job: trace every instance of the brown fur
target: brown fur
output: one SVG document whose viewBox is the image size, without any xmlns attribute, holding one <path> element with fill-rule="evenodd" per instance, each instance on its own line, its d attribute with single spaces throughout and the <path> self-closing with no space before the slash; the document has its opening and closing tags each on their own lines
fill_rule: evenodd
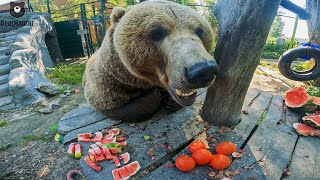
<svg viewBox="0 0 320 180">
<path fill-rule="evenodd" d="M 144 119 L 150 116 L 159 107 L 161 98 L 158 88 L 168 90 L 172 87 L 186 89 L 197 88 L 187 82 L 184 76 L 184 69 L 190 66 L 194 63 L 202 59 L 213 59 L 211 55 L 208 53 L 211 49 L 212 39 L 212 30 L 208 22 L 203 18 L 194 10 L 188 7 L 167 1 L 154 1 L 150 2 L 144 2 L 126 9 L 117 7 L 113 11 L 111 15 L 111 27 L 108 31 L 101 47 L 88 61 L 83 80 L 83 84 L 85 89 L 85 95 L 89 103 L 97 110 L 103 113 L 108 117 L 112 118 L 125 120 Z M 162 26 L 169 30 L 168 35 L 161 42 L 154 42 L 150 37 L 150 30 L 154 27 Z M 195 29 L 200 26 L 204 29 L 203 35 L 199 38 L 195 33 Z"/>
</svg>

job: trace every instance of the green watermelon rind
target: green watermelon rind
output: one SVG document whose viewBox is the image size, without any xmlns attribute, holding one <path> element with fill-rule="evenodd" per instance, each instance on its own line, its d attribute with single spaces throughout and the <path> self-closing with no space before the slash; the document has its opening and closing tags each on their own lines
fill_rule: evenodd
<svg viewBox="0 0 320 180">
<path fill-rule="evenodd" d="M 302 121 L 303 119 L 304 123 L 311 127 L 316 129 L 320 129 L 320 122 L 316 122 L 312 117 L 314 116 L 304 116 L 303 118 L 302 116 Z M 320 115 L 313 115 L 315 116 L 319 116 L 320 118 Z"/>
<path fill-rule="evenodd" d="M 293 110 L 292 111 L 299 113 L 303 113 L 315 111 L 318 107 L 316 104 L 312 103 L 312 101 L 308 101 L 308 102 L 300 107 L 288 107 Z"/>
<path fill-rule="evenodd" d="M 67 153 L 70 157 L 75 157 L 75 143 L 71 143 L 69 146 Z"/>
</svg>

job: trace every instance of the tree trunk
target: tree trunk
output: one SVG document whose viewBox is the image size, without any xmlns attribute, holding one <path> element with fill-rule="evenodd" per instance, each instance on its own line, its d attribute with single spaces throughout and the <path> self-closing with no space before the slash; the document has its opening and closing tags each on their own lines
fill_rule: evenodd
<svg viewBox="0 0 320 180">
<path fill-rule="evenodd" d="M 320 0 L 307 0 L 306 4 L 307 8 L 308 11 L 312 14 L 312 18 L 307 22 L 308 24 L 308 29 L 309 37 L 312 43 L 318 45 L 320 45 Z"/>
<path fill-rule="evenodd" d="M 260 56 L 266 41 L 272 23 L 276 15 L 281 0 L 221 0 L 216 5 L 213 10 L 219 22 L 219 31 L 218 42 L 215 51 L 215 58 L 220 67 L 220 71 L 213 86 L 208 89 L 201 116 L 205 120 L 212 124 L 222 126 L 234 126 L 241 122 L 241 111 L 244 100 L 246 94 L 256 68 L 260 61 Z"/>
</svg>

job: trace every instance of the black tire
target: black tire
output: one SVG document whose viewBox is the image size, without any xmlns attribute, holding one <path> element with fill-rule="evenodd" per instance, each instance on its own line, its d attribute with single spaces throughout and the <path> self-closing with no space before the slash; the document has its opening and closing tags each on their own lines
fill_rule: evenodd
<svg viewBox="0 0 320 180">
<path fill-rule="evenodd" d="M 287 51 L 279 58 L 279 62 L 278 67 L 282 75 L 289 79 L 297 81 L 306 81 L 313 80 L 319 78 L 320 78 L 320 49 L 311 48 L 307 47 L 298 47 L 300 48 L 295 48 Z M 302 72 L 298 72 L 291 69 L 291 65 L 293 61 L 302 56 L 306 56 L 314 58 L 316 60 L 316 64 L 312 69 Z"/>
</svg>

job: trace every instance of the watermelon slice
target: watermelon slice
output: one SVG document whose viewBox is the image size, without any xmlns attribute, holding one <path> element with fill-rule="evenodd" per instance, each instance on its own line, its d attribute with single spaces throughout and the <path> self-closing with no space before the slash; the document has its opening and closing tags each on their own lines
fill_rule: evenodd
<svg viewBox="0 0 320 180">
<path fill-rule="evenodd" d="M 320 106 L 320 98 L 315 96 L 311 96 L 310 99 L 310 101 L 311 99 L 313 103 L 319 106 Z"/>
<path fill-rule="evenodd" d="M 320 136 L 320 130 L 316 129 L 313 128 L 301 123 L 294 123 L 293 126 L 298 133 L 305 136 Z"/>
<path fill-rule="evenodd" d="M 118 169 L 114 169 L 116 170 L 112 170 L 112 173 L 114 180 L 122 180 L 120 177 L 120 175 Z"/>
<path fill-rule="evenodd" d="M 109 132 L 113 132 L 115 136 L 120 134 L 121 130 L 120 128 L 114 128 L 108 131 Z"/>
<path fill-rule="evenodd" d="M 69 146 L 68 151 L 68 155 L 72 157 L 76 156 L 75 155 L 75 143 L 71 143 Z"/>
<path fill-rule="evenodd" d="M 75 158 L 80 159 L 82 156 L 82 148 L 81 144 L 76 144 L 75 147 Z"/>
<path fill-rule="evenodd" d="M 94 150 L 94 152 L 98 155 L 102 154 L 102 152 L 99 146 L 95 144 L 93 144 L 89 146 Z"/>
<path fill-rule="evenodd" d="M 120 156 L 122 159 L 124 164 L 127 164 L 130 160 L 130 154 L 127 152 L 120 155 Z"/>
<path fill-rule="evenodd" d="M 91 138 L 91 142 L 98 142 L 102 140 L 103 134 L 101 132 L 97 132 L 96 131 L 95 136 L 92 140 Z"/>
<path fill-rule="evenodd" d="M 137 173 L 141 168 L 141 167 L 138 161 L 135 161 L 131 163 L 126 166 L 132 166 L 135 170 Z"/>
<path fill-rule="evenodd" d="M 102 170 L 102 167 L 101 167 L 97 165 L 93 162 L 91 160 L 87 155 L 84 159 L 84 160 L 90 167 L 99 172 L 103 171 Z"/>
<path fill-rule="evenodd" d="M 123 148 L 118 144 L 114 143 L 111 143 L 107 144 L 101 145 L 107 147 L 111 152 L 112 154 L 116 154 L 121 153 Z"/>
<path fill-rule="evenodd" d="M 103 154 L 104 154 L 106 159 L 109 160 L 113 159 L 112 158 L 112 155 L 110 150 L 106 147 L 102 147 Z"/>
<path fill-rule="evenodd" d="M 102 144 L 107 144 L 116 142 L 116 137 L 113 137 L 113 138 L 106 140 L 105 139 L 100 141 Z"/>
<path fill-rule="evenodd" d="M 101 148 L 102 147 L 102 143 L 100 142 L 96 142 L 95 144 L 99 147 Z"/>
<path fill-rule="evenodd" d="M 130 179 L 129 178 L 130 176 L 126 168 L 124 167 L 120 167 L 122 168 L 118 168 L 118 173 L 119 171 L 120 177 L 124 180 Z"/>
<path fill-rule="evenodd" d="M 121 166 L 119 158 L 116 156 L 112 156 L 113 161 L 114 161 L 116 166 Z"/>
<path fill-rule="evenodd" d="M 88 151 L 89 156 L 92 161 L 96 162 L 95 156 L 96 157 L 97 156 L 93 149 L 90 148 Z"/>
<path fill-rule="evenodd" d="M 128 147 L 127 146 L 127 141 L 122 141 L 124 142 L 114 142 L 124 148 Z"/>
<path fill-rule="evenodd" d="M 305 116 L 301 119 L 309 126 L 317 129 L 320 129 L 320 115 L 314 115 L 312 116 Z"/>
<path fill-rule="evenodd" d="M 108 134 L 104 136 L 103 140 L 109 140 L 115 137 L 114 132 L 112 131 L 108 131 Z"/>
<path fill-rule="evenodd" d="M 87 138 L 88 139 L 92 137 L 92 133 L 85 133 L 81 134 L 79 134 L 78 133 L 77 138 L 83 137 L 81 138 Z"/>
<path fill-rule="evenodd" d="M 309 98 L 309 97 L 306 91 L 303 87 L 297 87 L 285 92 L 284 97 L 286 106 L 297 108 L 295 107 L 300 107 L 304 105 L 308 102 Z"/>
<path fill-rule="evenodd" d="M 131 165 L 127 165 L 125 166 L 124 166 L 127 170 L 130 176 L 131 176 L 137 173 L 137 172 L 133 166 Z"/>
<path fill-rule="evenodd" d="M 126 141 L 128 139 L 126 137 L 122 137 L 116 136 L 116 141 L 118 142 L 122 141 Z"/>
</svg>

